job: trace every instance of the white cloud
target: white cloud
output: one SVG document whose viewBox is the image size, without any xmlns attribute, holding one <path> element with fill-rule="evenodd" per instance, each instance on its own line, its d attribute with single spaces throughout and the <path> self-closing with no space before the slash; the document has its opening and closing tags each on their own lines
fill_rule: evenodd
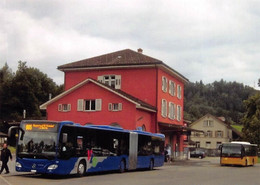
<svg viewBox="0 0 260 185">
<path fill-rule="evenodd" d="M 235 0 L 227 1 L 221 0 L 209 1 L 205 0 L 161 1 L 157 0 L 153 1 L 121 1 L 117 0 L 111 1 L 97 1 L 93 0 L 87 1 L 80 0 L 76 1 L 53 1 L 49 0 L 41 1 L 15 1 L 0 1 L 0 38 L 0 51 L 0 63 L 8 62 L 9 66 L 14 68 L 19 60 L 28 61 L 29 66 L 36 67 L 46 73 L 60 84 L 63 80 L 63 74 L 55 69 L 59 65 L 102 54 L 127 48 L 136 49 L 140 47 L 144 48 L 144 53 L 161 60 L 184 75 L 192 81 L 202 80 L 207 83 L 222 79 L 241 82 L 253 86 L 259 77 L 260 65 L 257 65 L 259 59 L 260 39 L 257 34 L 260 27 L 260 14 L 257 8 L 260 4 L 258 1 L 239 1 Z"/>
</svg>

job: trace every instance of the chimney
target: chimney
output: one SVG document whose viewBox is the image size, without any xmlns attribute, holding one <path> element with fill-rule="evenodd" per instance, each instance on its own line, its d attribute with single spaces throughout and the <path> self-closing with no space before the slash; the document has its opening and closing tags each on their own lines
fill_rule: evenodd
<svg viewBox="0 0 260 185">
<path fill-rule="evenodd" d="M 137 51 L 137 52 L 142 54 L 143 53 L 143 49 L 139 48 Z"/>
</svg>

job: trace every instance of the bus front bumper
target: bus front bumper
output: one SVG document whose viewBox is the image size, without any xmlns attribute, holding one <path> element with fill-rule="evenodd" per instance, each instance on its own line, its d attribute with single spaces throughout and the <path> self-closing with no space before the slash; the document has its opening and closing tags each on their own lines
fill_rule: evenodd
<svg viewBox="0 0 260 185">
<path fill-rule="evenodd" d="M 42 173 L 55 173 L 59 166 L 57 162 L 58 161 L 52 160 L 47 160 L 29 159 L 23 159 L 21 160 L 17 159 L 16 162 L 16 171 L 21 172 L 25 172 Z"/>
<path fill-rule="evenodd" d="M 231 157 L 222 157 L 220 161 L 220 164 L 223 165 L 244 165 L 245 163 L 244 159 Z"/>
</svg>

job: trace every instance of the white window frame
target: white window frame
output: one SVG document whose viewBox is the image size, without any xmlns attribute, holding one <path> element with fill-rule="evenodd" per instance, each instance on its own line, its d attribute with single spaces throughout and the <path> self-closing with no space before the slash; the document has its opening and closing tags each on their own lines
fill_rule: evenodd
<svg viewBox="0 0 260 185">
<path fill-rule="evenodd" d="M 162 99 L 161 104 L 161 113 L 162 117 L 167 117 L 167 100 L 166 99 Z"/>
<path fill-rule="evenodd" d="M 71 111 L 71 104 L 58 104 L 58 111 L 61 112 L 67 112 Z"/>
<path fill-rule="evenodd" d="M 219 138 L 223 138 L 223 131 L 219 130 L 217 130 L 216 133 L 216 137 Z"/>
<path fill-rule="evenodd" d="M 180 100 L 182 97 L 182 89 L 180 85 L 177 85 L 177 96 Z"/>
<path fill-rule="evenodd" d="M 213 132 L 211 130 L 207 130 L 205 133 L 205 137 L 212 137 L 213 136 Z"/>
<path fill-rule="evenodd" d="M 167 83 L 168 85 L 167 81 L 168 81 L 166 77 L 164 76 L 162 76 L 162 90 L 163 92 L 167 92 Z"/>
<path fill-rule="evenodd" d="M 194 132 L 194 137 L 200 137 L 200 133 L 198 132 Z"/>
<path fill-rule="evenodd" d="M 101 75 L 103 76 L 98 76 L 98 81 L 102 83 L 106 84 L 116 89 L 121 89 L 121 75 Z"/>
<path fill-rule="evenodd" d="M 196 148 L 200 148 L 200 146 L 201 142 L 199 141 L 197 141 L 195 142 Z"/>
<path fill-rule="evenodd" d="M 169 80 L 169 93 L 171 96 L 175 96 L 176 94 L 176 86 L 175 82 L 174 82 L 171 80 Z"/>
<path fill-rule="evenodd" d="M 214 127 L 214 125 L 213 120 L 204 120 L 203 125 L 205 127 Z"/>
<path fill-rule="evenodd" d="M 122 111 L 122 103 L 109 103 L 108 106 L 108 110 L 111 111 Z"/>
<path fill-rule="evenodd" d="M 223 143 L 218 141 L 216 143 L 216 148 L 219 149 L 219 146 Z"/>
<path fill-rule="evenodd" d="M 182 107 L 179 105 L 177 105 L 177 113 L 176 117 L 177 115 L 177 120 L 180 121 L 181 121 L 182 113 Z"/>
<path fill-rule="evenodd" d="M 77 106 L 77 111 L 92 112 L 97 111 L 101 111 L 102 109 L 102 99 L 78 99 Z M 95 109 L 91 109 L 92 105 L 93 101 L 95 101 Z M 87 111 L 86 102 L 89 101 L 89 107 L 90 109 L 88 110 Z"/>
<path fill-rule="evenodd" d="M 210 141 L 206 141 L 205 144 L 206 148 L 211 148 L 211 142 Z"/>
<path fill-rule="evenodd" d="M 174 120 L 176 117 L 176 106 L 173 102 L 169 102 L 169 108 L 168 115 L 169 119 L 170 119 Z"/>
</svg>

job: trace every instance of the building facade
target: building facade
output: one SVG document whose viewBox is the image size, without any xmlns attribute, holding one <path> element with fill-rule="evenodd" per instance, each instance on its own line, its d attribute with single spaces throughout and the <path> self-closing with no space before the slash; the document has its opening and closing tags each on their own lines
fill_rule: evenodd
<svg viewBox="0 0 260 185">
<path fill-rule="evenodd" d="M 169 143 L 172 147 L 173 152 L 180 156 L 183 151 L 184 126 L 183 119 L 184 84 L 189 81 L 182 75 L 159 60 L 143 54 L 141 48 L 138 52 L 128 49 L 119 51 L 75 62 L 59 66 L 58 69 L 64 72 L 65 77 L 64 80 L 65 91 L 61 94 L 40 106 L 41 109 L 47 109 L 47 120 L 70 120 L 82 124 L 110 125 L 132 130 L 138 129 L 155 133 L 158 132 L 166 134 L 166 143 Z"/>
<path fill-rule="evenodd" d="M 196 121 L 192 123 L 189 127 L 194 130 L 198 130 L 197 132 L 192 130 L 190 138 L 193 142 L 197 148 L 203 148 L 209 150 L 217 150 L 222 143 L 227 142 L 238 139 L 239 135 L 230 125 L 226 123 L 224 118 L 218 118 L 210 114 L 206 114 L 206 115 L 202 117 Z M 203 131 L 204 132 L 199 132 L 199 131 Z"/>
</svg>

